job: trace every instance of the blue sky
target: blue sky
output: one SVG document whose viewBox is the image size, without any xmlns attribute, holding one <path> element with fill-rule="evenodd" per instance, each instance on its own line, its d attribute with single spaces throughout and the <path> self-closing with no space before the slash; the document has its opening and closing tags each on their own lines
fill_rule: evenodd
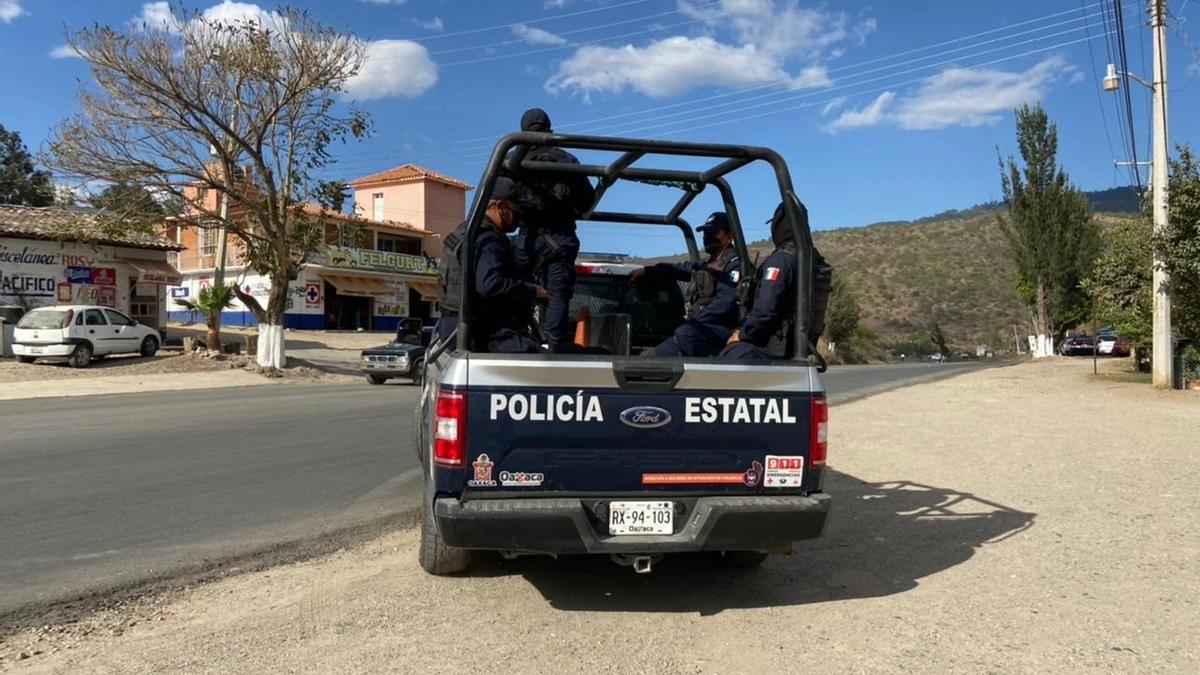
<svg viewBox="0 0 1200 675">
<path fill-rule="evenodd" d="M 1097 91 L 1108 57 L 1099 0 L 918 0 L 914 2 L 811 2 L 803 0 L 333 0 L 291 3 L 368 41 L 367 67 L 350 86 L 352 98 L 375 119 L 374 136 L 338 149 L 338 177 L 351 178 L 412 161 L 475 183 L 494 138 L 516 127 L 522 110 L 535 105 L 547 109 L 559 131 L 767 145 L 783 153 L 815 227 L 824 229 L 923 216 L 1000 197 L 995 148 L 1014 153 L 1012 107 L 1041 100 L 1060 126 L 1060 160 L 1080 187 L 1098 189 L 1130 183 L 1129 173 L 1113 169 L 1113 159 L 1129 157 L 1118 120 L 1117 98 Z M 84 62 L 60 50 L 65 30 L 100 23 L 125 26 L 135 19 L 162 21 L 169 9 L 162 2 L 0 0 L 0 54 L 7 96 L 0 98 L 0 123 L 21 133 L 30 148 L 40 148 L 50 125 L 74 112 L 76 83 L 89 78 Z M 1198 106 L 1200 0 L 1168 0 L 1172 141 L 1185 142 L 1195 137 L 1200 116 L 1185 114 Z M 586 229 L 585 248 L 658 253 L 679 249 L 678 234 L 629 227 L 601 230 Z M 751 238 L 766 236 L 761 224 L 779 199 L 766 172 L 757 169 L 734 183 Z M 1130 68 L 1139 74 L 1150 73 L 1150 40 L 1141 0 L 1125 4 Z M 662 188 L 630 188 L 614 192 L 609 207 L 666 210 L 675 195 Z M 277 6 L 207 0 L 185 4 L 218 16 L 254 16 Z M 1134 131 L 1140 159 L 1146 159 L 1149 140 L 1148 97 L 1134 85 Z M 715 204 L 703 198 L 686 214 L 698 222 Z"/>
</svg>

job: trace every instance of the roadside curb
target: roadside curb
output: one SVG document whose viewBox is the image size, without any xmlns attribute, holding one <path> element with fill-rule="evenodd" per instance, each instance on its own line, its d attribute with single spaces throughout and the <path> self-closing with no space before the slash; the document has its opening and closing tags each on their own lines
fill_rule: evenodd
<svg viewBox="0 0 1200 675">
<path fill-rule="evenodd" d="M 230 369 L 208 372 L 130 375 L 70 378 L 13 382 L 0 384 L 0 401 L 46 398 L 57 398 L 115 394 L 138 393 L 267 385 L 278 384 L 280 380 L 269 379 L 248 371 Z"/>
</svg>

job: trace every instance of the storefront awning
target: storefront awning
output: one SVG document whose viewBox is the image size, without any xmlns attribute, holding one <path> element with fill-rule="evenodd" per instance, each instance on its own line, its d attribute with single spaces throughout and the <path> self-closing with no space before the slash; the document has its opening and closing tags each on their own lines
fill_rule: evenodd
<svg viewBox="0 0 1200 675">
<path fill-rule="evenodd" d="M 392 296 L 396 291 L 383 280 L 375 277 L 355 276 L 331 274 L 321 274 L 322 278 L 334 285 L 340 295 L 369 297 L 380 296 Z"/>
<path fill-rule="evenodd" d="M 436 300 L 439 295 L 438 283 L 435 279 L 423 280 L 418 280 L 406 279 L 405 281 L 409 288 L 416 290 L 425 300 L 429 301 Z"/>
<path fill-rule="evenodd" d="M 142 283 L 147 283 L 171 285 L 178 285 L 182 279 L 180 272 L 171 265 L 164 261 L 120 259 L 120 261 L 133 267 L 137 274 L 137 282 Z"/>
</svg>

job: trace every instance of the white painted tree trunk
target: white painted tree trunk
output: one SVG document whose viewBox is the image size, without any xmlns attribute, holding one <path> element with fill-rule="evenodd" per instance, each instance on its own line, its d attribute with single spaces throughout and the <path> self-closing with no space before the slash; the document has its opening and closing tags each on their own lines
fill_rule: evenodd
<svg viewBox="0 0 1200 675">
<path fill-rule="evenodd" d="M 1034 358 L 1042 358 L 1054 356 L 1054 341 L 1051 335 L 1044 335 L 1030 336 L 1031 347 L 1032 354 Z"/>
<path fill-rule="evenodd" d="M 270 368 L 284 368 L 286 364 L 286 358 L 283 327 L 279 325 L 260 324 L 258 328 L 259 332 L 256 360 L 259 366 Z"/>
</svg>

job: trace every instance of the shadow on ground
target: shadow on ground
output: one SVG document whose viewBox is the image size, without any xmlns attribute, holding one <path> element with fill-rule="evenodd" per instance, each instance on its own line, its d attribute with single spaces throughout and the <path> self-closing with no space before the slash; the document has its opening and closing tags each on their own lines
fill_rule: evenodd
<svg viewBox="0 0 1200 675">
<path fill-rule="evenodd" d="M 529 557 L 505 560 L 493 555 L 483 556 L 472 570 L 472 575 L 523 575 L 554 608 L 569 611 L 628 611 L 715 614 L 727 609 L 786 606 L 892 595 L 914 589 L 922 579 L 969 561 L 980 546 L 999 544 L 1031 527 L 1037 514 L 1022 512 L 965 492 L 907 482 L 868 483 L 828 469 L 825 488 L 834 496 L 834 512 L 823 538 L 798 544 L 792 556 L 773 556 L 759 569 L 741 570 L 721 567 L 712 555 L 693 554 L 669 556 L 655 565 L 653 574 L 638 575 L 602 556 Z"/>
</svg>

